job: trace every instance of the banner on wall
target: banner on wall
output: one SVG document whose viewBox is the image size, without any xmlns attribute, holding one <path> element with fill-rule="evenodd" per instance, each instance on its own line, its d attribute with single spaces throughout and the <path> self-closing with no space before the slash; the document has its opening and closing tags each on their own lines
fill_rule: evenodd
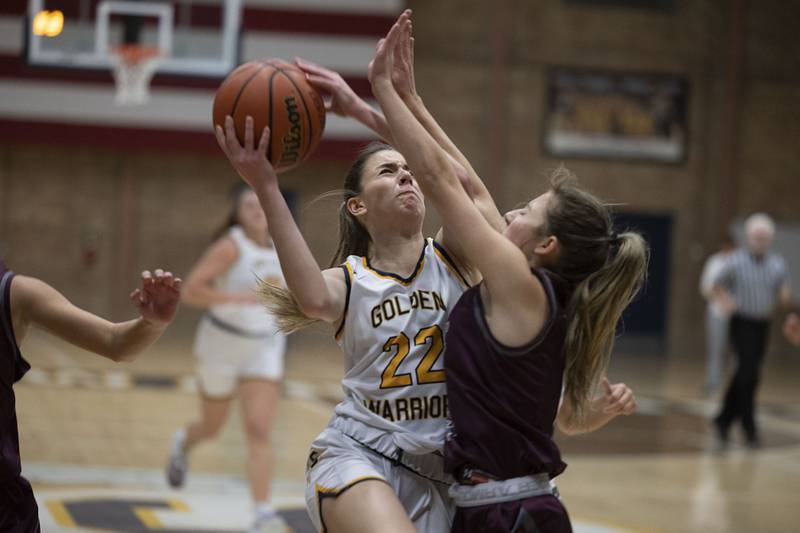
<svg viewBox="0 0 800 533">
<path fill-rule="evenodd" d="M 682 163 L 686 157 L 688 87 L 686 81 L 679 76 L 592 70 L 558 67 L 548 70 L 543 141 L 546 153 L 555 157 L 582 157 L 638 160 L 665 163 Z"/>
</svg>

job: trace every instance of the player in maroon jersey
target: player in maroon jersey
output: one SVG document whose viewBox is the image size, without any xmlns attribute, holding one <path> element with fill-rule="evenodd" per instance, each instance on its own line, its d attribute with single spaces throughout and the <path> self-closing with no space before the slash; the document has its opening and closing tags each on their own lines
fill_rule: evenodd
<svg viewBox="0 0 800 533">
<path fill-rule="evenodd" d="M 615 233 L 607 206 L 580 188 L 564 168 L 555 172 L 549 191 L 505 216 L 506 227 L 501 235 L 476 211 L 446 155 L 400 98 L 395 87 L 403 71 L 393 66 L 410 46 L 410 14 L 405 12 L 379 46 L 369 72 L 373 91 L 387 119 L 397 148 L 405 157 L 417 181 L 463 248 L 466 258 L 483 274 L 483 282 L 466 291 L 451 313 L 445 360 L 452 430 L 445 448 L 446 467 L 460 482 L 450 491 L 458 507 L 452 531 L 548 531 L 572 531 L 568 515 L 551 487 L 551 480 L 566 468 L 552 436 L 564 384 L 564 418 L 571 423 L 584 421 L 607 366 L 618 319 L 639 289 L 646 273 L 648 253 L 645 241 L 635 232 Z"/>
<path fill-rule="evenodd" d="M 133 291 L 130 297 L 140 316 L 134 320 L 118 323 L 112 323 L 75 306 L 51 286 L 35 278 L 15 275 L 0 260 L 0 532 L 31 533 L 40 531 L 37 506 L 30 484 L 21 475 L 21 468 L 13 384 L 21 379 L 31 367 L 18 349 L 30 325 L 35 325 L 75 345 L 116 361 L 129 361 L 158 339 L 174 317 L 178 305 L 181 280 L 159 269 L 152 274 L 147 271 L 142 273 L 142 287 Z"/>
</svg>

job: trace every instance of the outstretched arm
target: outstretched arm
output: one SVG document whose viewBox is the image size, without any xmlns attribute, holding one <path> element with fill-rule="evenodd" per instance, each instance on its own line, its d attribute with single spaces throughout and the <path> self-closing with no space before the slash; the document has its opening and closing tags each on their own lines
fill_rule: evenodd
<svg viewBox="0 0 800 533">
<path fill-rule="evenodd" d="M 401 54 L 397 59 L 392 79 L 398 93 L 417 119 L 452 159 L 454 166 L 463 168 L 462 184 L 481 212 L 493 227 L 502 232 L 504 225 L 503 220 L 488 190 L 467 159 L 447 135 L 428 110 L 416 90 L 414 78 L 414 62 L 413 39 L 408 33 L 403 39 Z M 308 80 L 312 85 L 330 96 L 326 103 L 327 110 L 341 116 L 355 119 L 393 146 L 394 142 L 391 131 L 383 114 L 371 106 L 356 94 L 339 73 L 301 58 L 295 58 L 295 65 L 305 72 Z"/>
<path fill-rule="evenodd" d="M 392 82 L 398 94 L 417 120 L 450 157 L 458 170 L 463 169 L 463 174 L 459 175 L 460 180 L 465 189 L 489 224 L 498 231 L 502 231 L 505 226 L 504 220 L 487 188 L 466 157 L 458 148 L 428 110 L 416 89 L 414 66 L 414 39 L 411 33 L 411 24 L 401 27 L 401 33 L 395 56 Z"/>
<path fill-rule="evenodd" d="M 22 342 L 29 325 L 33 324 L 77 346 L 116 361 L 130 360 L 158 339 L 174 317 L 178 305 L 181 280 L 157 268 L 153 276 L 149 271 L 142 272 L 142 286 L 131 293 L 130 298 L 140 314 L 139 318 L 119 323 L 111 322 L 77 307 L 55 289 L 39 279 L 25 276 L 15 276 L 11 287 L 11 303 L 15 333 L 18 342 Z"/>
<path fill-rule="evenodd" d="M 355 119 L 391 145 L 393 141 L 389 128 L 384 117 L 380 111 L 374 108 L 356 94 L 338 72 L 328 69 L 310 61 L 300 58 L 295 58 L 295 65 L 304 72 L 309 83 L 316 88 L 329 96 L 325 103 L 326 110 L 340 116 Z"/>
<path fill-rule="evenodd" d="M 480 271 L 485 280 L 488 297 L 484 302 L 490 328 L 499 341 L 510 346 L 518 346 L 530 341 L 544 325 L 548 305 L 543 287 L 536 277 L 531 275 L 527 259 L 520 249 L 493 228 L 485 219 L 464 190 L 447 154 L 413 115 L 394 89 L 391 77 L 402 27 L 411 23 L 408 10 L 398 20 L 385 39 L 380 42 L 370 69 L 370 78 L 374 93 L 384 111 L 398 149 L 403 154 L 426 196 L 430 198 L 444 220 L 444 224 L 462 247 L 465 260 Z"/>
<path fill-rule="evenodd" d="M 573 435 L 595 431 L 603 427 L 615 418 L 621 415 L 630 415 L 634 413 L 636 408 L 635 397 L 632 390 L 623 383 L 611 384 L 605 376 L 602 381 L 604 395 L 595 398 L 592 402 L 584 420 L 580 425 L 572 422 L 572 410 L 569 402 L 565 402 L 559 410 L 556 421 L 559 430 L 568 435 Z"/>
<path fill-rule="evenodd" d="M 332 323 L 339 319 L 344 310 L 346 289 L 343 272 L 338 268 L 321 271 L 301 233 L 279 189 L 277 175 L 265 155 L 270 133 L 267 127 L 261 134 L 258 145 L 254 146 L 253 119 L 248 116 L 246 121 L 244 146 L 239 144 L 233 126 L 233 120 L 229 115 L 225 121 L 225 129 L 218 125 L 216 129 L 217 141 L 234 168 L 256 193 L 266 216 L 287 286 L 294 296 L 301 311 L 309 317 Z"/>
</svg>

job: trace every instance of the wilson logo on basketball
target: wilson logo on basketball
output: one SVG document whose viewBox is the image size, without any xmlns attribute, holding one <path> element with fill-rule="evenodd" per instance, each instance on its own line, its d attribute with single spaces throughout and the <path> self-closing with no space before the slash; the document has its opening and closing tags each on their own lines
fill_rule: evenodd
<svg viewBox="0 0 800 533">
<path fill-rule="evenodd" d="M 290 130 L 282 137 L 283 149 L 281 156 L 281 163 L 288 164 L 293 164 L 298 160 L 302 137 L 301 124 L 301 116 L 299 112 L 296 100 L 294 96 L 290 96 L 284 99 L 288 119 L 291 125 Z"/>
</svg>

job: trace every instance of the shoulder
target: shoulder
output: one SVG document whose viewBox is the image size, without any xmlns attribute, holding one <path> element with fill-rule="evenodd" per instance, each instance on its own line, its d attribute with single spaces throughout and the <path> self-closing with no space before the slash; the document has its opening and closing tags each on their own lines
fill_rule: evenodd
<svg viewBox="0 0 800 533">
<path fill-rule="evenodd" d="M 233 236 L 229 232 L 220 237 L 211 244 L 207 250 L 207 254 L 222 259 L 228 259 L 232 261 L 236 260 L 239 255 L 239 245 Z"/>
<path fill-rule="evenodd" d="M 450 273 L 454 277 L 465 287 L 470 288 L 473 284 L 474 277 L 461 261 L 460 261 L 451 253 L 447 249 L 443 244 L 429 237 L 426 241 L 426 255 L 442 263 Z"/>
</svg>

